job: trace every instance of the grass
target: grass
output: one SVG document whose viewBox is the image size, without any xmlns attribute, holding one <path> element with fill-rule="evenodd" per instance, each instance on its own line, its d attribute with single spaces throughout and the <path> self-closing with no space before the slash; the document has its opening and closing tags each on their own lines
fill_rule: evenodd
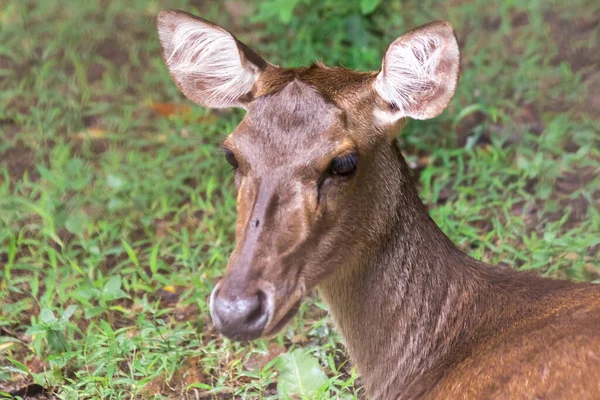
<svg viewBox="0 0 600 400">
<path fill-rule="evenodd" d="M 549 276 L 598 281 L 600 276 L 600 180 L 599 63 L 600 3 L 574 0 L 566 7 L 557 2 L 476 1 L 444 3 L 432 0 L 387 2 L 368 15 L 361 14 L 360 2 L 302 1 L 290 12 L 283 1 L 271 0 L 256 4 L 234 0 L 206 6 L 204 2 L 131 0 L 127 2 L 0 0 L 0 373 L 0 392 L 17 394 L 28 388 L 40 398 L 55 396 L 66 399 L 111 398 L 277 398 L 279 355 L 297 348 L 308 349 L 328 378 L 316 398 L 360 398 L 360 380 L 348 363 L 340 339 L 316 293 L 303 307 L 293 322 L 277 338 L 238 345 L 212 332 L 206 299 L 222 273 L 233 244 L 235 202 L 230 171 L 217 146 L 243 116 L 239 111 L 210 112 L 183 100 L 160 59 L 153 19 L 161 8 L 181 8 L 223 24 L 273 62 L 291 67 L 315 61 L 361 69 L 377 69 L 385 46 L 404 31 L 435 19 L 448 19 L 454 24 L 461 44 L 463 71 L 459 90 L 448 111 L 433 121 L 411 122 L 401 136 L 402 147 L 415 170 L 423 197 L 441 228 L 468 253 L 487 262 L 534 270 Z"/>
</svg>

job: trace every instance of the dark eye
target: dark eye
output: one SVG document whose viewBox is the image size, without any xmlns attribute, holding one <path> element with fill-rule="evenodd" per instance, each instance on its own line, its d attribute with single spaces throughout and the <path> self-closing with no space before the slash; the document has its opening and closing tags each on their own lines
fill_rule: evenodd
<svg viewBox="0 0 600 400">
<path fill-rule="evenodd" d="M 238 161 L 237 160 L 234 154 L 231 150 L 227 149 L 224 149 L 225 155 L 225 157 L 228 163 L 235 169 L 239 167 Z"/>
<path fill-rule="evenodd" d="M 329 168 L 329 172 L 333 175 L 344 176 L 349 176 L 353 174 L 356 170 L 358 162 L 358 154 L 353 153 L 346 155 L 337 157 L 333 159 L 331 163 Z"/>
</svg>

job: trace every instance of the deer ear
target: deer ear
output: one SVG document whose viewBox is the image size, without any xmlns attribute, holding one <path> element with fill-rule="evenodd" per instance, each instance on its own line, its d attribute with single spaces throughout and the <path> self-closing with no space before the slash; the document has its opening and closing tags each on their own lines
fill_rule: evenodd
<svg viewBox="0 0 600 400">
<path fill-rule="evenodd" d="M 375 80 L 375 88 L 380 97 L 386 102 L 384 106 L 375 111 L 379 119 L 386 123 L 394 122 L 404 117 L 410 117 L 416 119 L 428 119 L 437 116 L 446 108 L 454 94 L 458 82 L 460 61 L 459 50 L 455 34 L 451 25 L 447 22 L 434 22 L 411 31 L 395 40 L 388 48 L 383 60 L 382 69 Z"/>
<path fill-rule="evenodd" d="M 181 11 L 166 10 L 159 13 L 157 22 L 158 32 L 164 60 L 174 81 L 186 97 L 200 105 L 213 108 L 242 107 L 252 99 L 252 88 L 258 77 L 268 64 L 258 55 L 224 29 L 210 22 Z"/>
</svg>

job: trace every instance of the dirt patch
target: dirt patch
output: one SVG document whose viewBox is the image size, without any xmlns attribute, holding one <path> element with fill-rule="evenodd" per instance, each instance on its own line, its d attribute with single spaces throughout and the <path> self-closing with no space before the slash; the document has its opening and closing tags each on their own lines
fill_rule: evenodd
<svg viewBox="0 0 600 400">
<path fill-rule="evenodd" d="M 558 52 L 552 60 L 552 64 L 557 66 L 562 63 L 567 63 L 573 72 L 581 74 L 582 82 L 581 88 L 587 88 L 587 95 L 584 102 L 586 108 L 575 108 L 567 100 L 565 96 L 559 96 L 543 106 L 539 104 L 520 104 L 518 111 L 513 116 L 513 122 L 519 126 L 508 131 L 508 125 L 501 124 L 494 124 L 486 120 L 485 116 L 475 114 L 467 117 L 457 125 L 458 146 L 462 146 L 472 133 L 473 128 L 483 123 L 488 123 L 490 136 L 503 135 L 507 137 L 505 145 L 513 145 L 520 142 L 525 131 L 538 135 L 542 133 L 544 129 L 542 118 L 543 113 L 562 113 L 569 112 L 575 115 L 587 114 L 593 117 L 600 117 L 600 53 L 590 38 L 598 34 L 598 27 L 600 23 L 600 13 L 598 12 L 576 18 L 566 18 L 559 11 L 553 10 L 544 14 L 545 26 L 549 33 L 549 38 L 556 46 Z M 518 53 L 514 39 L 522 27 L 530 23 L 528 14 L 524 12 L 518 12 L 511 15 L 512 33 L 506 37 L 506 47 Z M 490 31 L 495 31 L 500 28 L 501 21 L 500 17 L 493 16 L 483 18 L 482 24 L 484 29 Z M 578 150 L 579 146 L 572 142 L 566 142 L 563 147 L 566 152 L 574 152 Z M 541 91 L 545 90 L 544 85 L 556 86 L 557 81 L 550 80 L 542 83 Z"/>
<path fill-rule="evenodd" d="M 30 383 L 32 384 L 22 385 L 10 391 L 2 390 L 8 393 L 15 398 L 20 398 L 24 400 L 43 400 L 58 399 L 56 396 L 42 386 L 34 383 Z"/>
<path fill-rule="evenodd" d="M 549 26 L 551 36 L 558 48 L 558 55 L 553 59 L 554 63 L 568 62 L 573 72 L 581 72 L 582 76 L 583 86 L 589 88 L 586 101 L 590 115 L 600 117 L 600 64 L 600 53 L 597 47 L 589 45 L 591 36 L 598 35 L 598 27 L 600 23 L 600 12 L 578 19 L 562 19 L 557 12 L 551 11 L 545 15 L 545 19 Z M 600 40 L 597 36 L 596 40 Z"/>
<path fill-rule="evenodd" d="M 96 49 L 96 53 L 107 60 L 112 62 L 115 66 L 119 67 L 123 66 L 129 62 L 129 57 L 127 53 L 121 45 L 116 38 L 106 38 Z"/>
<path fill-rule="evenodd" d="M 583 188 L 600 177 L 598 171 L 592 166 L 587 166 L 571 172 L 566 172 L 556 180 L 555 187 L 558 194 L 570 194 L 578 190 Z"/>
<path fill-rule="evenodd" d="M 600 118 L 600 64 L 591 75 L 586 79 L 585 83 L 588 89 L 588 99 L 587 104 L 589 113 L 596 118 Z"/>
<path fill-rule="evenodd" d="M 566 172 L 556 180 L 552 196 L 560 205 L 560 210 L 555 212 L 545 213 L 542 218 L 538 212 L 544 208 L 544 200 L 538 199 L 533 203 L 518 202 L 513 205 L 512 210 L 513 215 L 522 217 L 523 221 L 525 222 L 527 235 L 535 232 L 539 235 L 543 234 L 546 223 L 552 221 L 557 221 L 561 219 L 565 216 L 565 210 L 570 210 L 570 214 L 562 226 L 563 231 L 573 229 L 588 218 L 589 207 L 593 206 L 584 195 L 573 196 L 573 193 L 586 187 L 591 183 L 599 178 L 599 174 L 594 167 L 589 166 L 570 172 Z M 536 193 L 536 186 L 539 182 L 535 179 L 531 179 L 527 183 L 524 189 L 529 193 Z"/>
<path fill-rule="evenodd" d="M 545 21 L 549 24 L 551 36 L 557 45 L 558 50 L 558 54 L 553 61 L 557 64 L 566 60 L 571 66 L 572 70 L 576 72 L 588 66 L 600 63 L 600 53 L 597 48 L 580 45 L 578 43 L 586 43 L 589 39 L 597 30 L 600 23 L 600 13 L 586 17 L 575 19 L 562 19 L 556 11 L 550 11 L 545 16 Z"/>
<path fill-rule="evenodd" d="M 17 95 L 9 100 L 9 101 L 4 112 L 10 116 L 15 115 L 28 115 L 31 109 L 37 106 L 37 97 L 32 97 L 28 99 L 21 95 Z"/>
<path fill-rule="evenodd" d="M 52 399 L 56 398 L 50 390 L 33 382 L 31 376 L 17 373 L 12 373 L 7 381 L 0 381 L 0 391 L 8 393 L 16 398 L 32 400 Z M 31 339 L 16 333 L 5 327 L 0 330 L 0 335 L 10 337 L 14 337 L 22 341 L 23 343 L 16 342 L 10 349 L 12 358 L 20 361 L 33 373 L 40 373 L 49 368 L 49 366 L 37 357 L 32 355 L 28 347 L 31 343 Z M 0 355 L 0 365 L 11 365 L 8 361 Z M 1 394 L 0 398 L 4 398 Z"/>
<path fill-rule="evenodd" d="M 144 388 L 142 392 L 144 395 L 150 397 L 158 394 L 167 396 L 170 398 L 205 398 L 201 392 L 196 389 L 186 390 L 189 385 L 196 383 L 206 383 L 210 382 L 210 377 L 204 375 L 202 361 L 201 357 L 190 357 L 182 367 L 175 371 L 174 375 L 170 377 L 164 375 L 160 375 L 148 383 Z"/>
<path fill-rule="evenodd" d="M 5 70 L 3 69 L 9 70 L 7 69 L 12 69 L 14 66 L 14 64 L 10 58 L 4 55 L 0 55 L 0 69 Z"/>
<path fill-rule="evenodd" d="M 517 12 L 511 16 L 511 23 L 512 27 L 517 28 L 529 24 L 529 17 L 527 13 L 523 12 Z"/>
<path fill-rule="evenodd" d="M 465 147 L 469 139 L 475 132 L 476 128 L 488 121 L 487 120 L 487 116 L 483 112 L 477 111 L 460 120 L 455 129 L 458 147 Z M 474 145 L 481 146 L 492 143 L 491 142 L 489 131 L 485 131 L 480 135 L 479 135 L 476 142 Z"/>
<path fill-rule="evenodd" d="M 0 55 L 0 71 L 4 70 L 8 70 L 15 71 L 16 66 L 14 62 L 8 57 L 4 55 Z M 5 80 L 9 81 L 10 77 L 11 76 L 5 77 L 7 76 L 0 75 L 0 85 Z"/>
<path fill-rule="evenodd" d="M 557 179 L 555 183 L 555 190 L 556 196 L 560 198 L 559 202 L 562 211 L 550 214 L 550 219 L 555 220 L 561 219 L 564 215 L 564 210 L 570 209 L 571 213 L 563 226 L 563 229 L 571 229 L 588 218 L 588 207 L 593 206 L 582 194 L 574 198 L 570 195 L 577 191 L 582 189 L 587 186 L 600 177 L 599 172 L 592 166 L 587 166 L 571 172 L 567 172 Z"/>
<path fill-rule="evenodd" d="M 245 363 L 244 366 L 246 370 L 251 371 L 257 370 L 259 371 L 263 369 L 267 364 L 280 355 L 286 352 L 287 350 L 285 347 L 280 345 L 275 342 L 270 342 L 268 346 L 268 352 L 263 354 L 252 354 Z"/>
<path fill-rule="evenodd" d="M 21 180 L 26 172 L 30 180 L 35 180 L 39 178 L 39 175 L 36 169 L 34 160 L 35 154 L 33 150 L 19 142 L 16 147 L 10 148 L 2 153 L 0 159 L 0 166 L 5 166 L 8 170 L 9 175 L 13 181 Z M 0 175 L 0 183 L 4 178 Z"/>
<path fill-rule="evenodd" d="M 9 118 L 5 119 L 0 119 L 0 136 L 3 140 L 10 141 L 14 140 L 17 134 L 19 133 L 20 129 L 13 119 Z"/>
<path fill-rule="evenodd" d="M 80 156 L 86 154 L 86 158 L 93 160 L 98 159 L 100 155 L 104 153 L 110 149 L 111 141 L 108 139 L 98 139 L 92 138 L 88 140 L 84 139 L 80 137 L 76 137 L 72 142 L 72 154 Z M 85 146 L 89 153 L 83 150 Z"/>
<path fill-rule="evenodd" d="M 98 63 L 93 63 L 87 70 L 87 80 L 90 84 L 101 80 L 106 69 L 102 64 Z"/>
</svg>

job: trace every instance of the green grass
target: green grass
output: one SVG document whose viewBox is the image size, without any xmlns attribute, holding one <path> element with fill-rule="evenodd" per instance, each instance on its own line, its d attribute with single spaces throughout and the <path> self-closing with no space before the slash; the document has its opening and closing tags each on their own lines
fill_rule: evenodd
<svg viewBox="0 0 600 400">
<path fill-rule="evenodd" d="M 217 146 L 243 116 L 239 111 L 211 112 L 192 105 L 191 111 L 165 117 L 152 109 L 156 103 L 189 104 L 175 88 L 160 58 L 153 18 L 163 8 L 181 8 L 223 24 L 273 62 L 289 67 L 317 60 L 358 69 L 377 69 L 385 46 L 404 31 L 435 19 L 450 19 L 461 41 L 463 70 L 459 90 L 448 111 L 434 121 L 411 122 L 400 137 L 407 159 L 418 168 L 421 193 L 442 229 L 467 252 L 480 259 L 555 276 L 594 281 L 600 278 L 600 128 L 597 93 L 598 71 L 599 3 L 575 0 L 567 7 L 538 0 L 526 2 L 508 1 L 440 2 L 431 0 L 387 2 L 368 15 L 361 15 L 360 2 L 300 1 L 290 15 L 283 1 L 271 0 L 253 6 L 239 0 L 198 7 L 205 2 L 132 0 L 128 2 L 0 0 L 0 363 L 0 391 L 9 392 L 35 382 L 65 399 L 106 398 L 226 398 L 230 397 L 277 398 L 278 354 L 297 348 L 309 350 L 329 379 L 318 391 L 318 398 L 357 398 L 361 383 L 347 362 L 340 339 L 316 294 L 304 305 L 292 324 L 275 339 L 235 344 L 212 332 L 206 299 L 222 273 L 233 244 L 235 202 L 230 171 Z"/>
</svg>

